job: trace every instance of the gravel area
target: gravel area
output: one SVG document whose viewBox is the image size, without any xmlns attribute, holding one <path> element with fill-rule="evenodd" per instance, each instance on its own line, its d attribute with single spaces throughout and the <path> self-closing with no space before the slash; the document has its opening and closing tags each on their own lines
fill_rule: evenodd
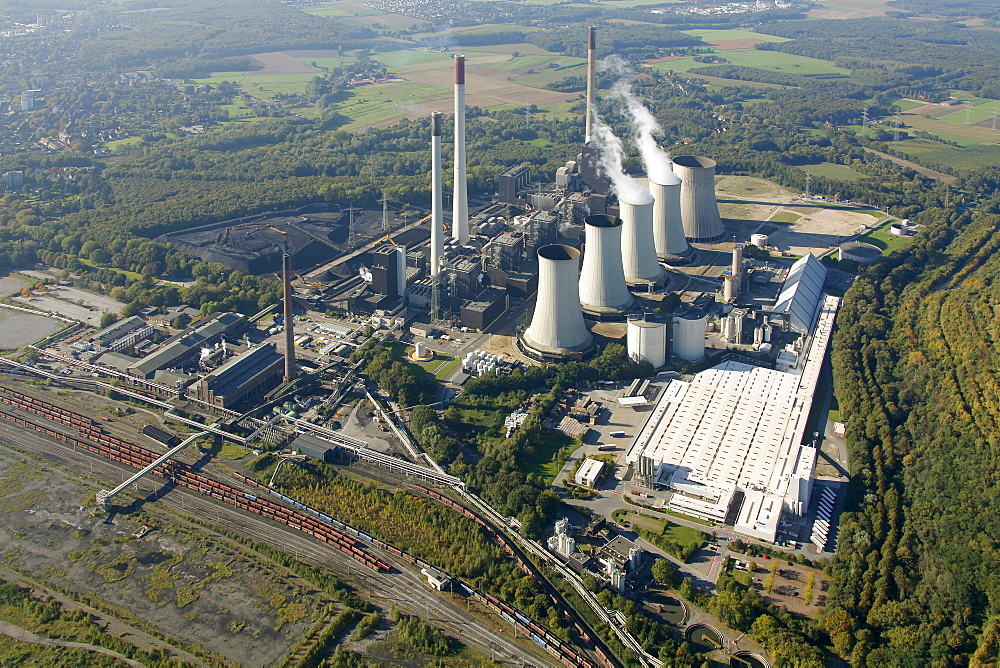
<svg viewBox="0 0 1000 668">
<path fill-rule="evenodd" d="M 58 330 L 61 326 L 60 322 L 41 315 L 32 315 L 5 308 L 0 308 L 0 348 L 19 348 L 39 340 Z"/>
</svg>

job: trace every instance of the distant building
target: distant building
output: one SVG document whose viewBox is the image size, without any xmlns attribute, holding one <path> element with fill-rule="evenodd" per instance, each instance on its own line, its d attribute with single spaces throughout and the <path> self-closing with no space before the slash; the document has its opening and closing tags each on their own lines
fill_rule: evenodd
<svg viewBox="0 0 1000 668">
<path fill-rule="evenodd" d="M 256 348 L 252 348 L 228 361 L 192 386 L 193 394 L 198 400 L 206 402 L 220 408 L 228 408 L 255 398 L 261 398 L 269 391 L 281 383 L 284 369 L 284 359 L 271 344 L 265 344 Z"/>
<path fill-rule="evenodd" d="M 35 107 L 35 101 L 34 94 L 41 91 L 37 90 L 23 90 L 20 99 L 21 111 L 32 111 Z"/>
<path fill-rule="evenodd" d="M 24 183 L 24 171 L 10 171 L 2 174 L 2 179 L 6 189 L 15 189 L 23 187 Z"/>
<path fill-rule="evenodd" d="M 197 358 L 202 348 L 218 343 L 223 337 L 237 335 L 246 327 L 246 319 L 242 315 L 234 313 L 217 313 L 199 322 L 192 327 L 170 338 L 156 351 L 129 367 L 128 372 L 132 376 L 149 379 L 159 370 L 171 367 L 179 367 Z"/>
<path fill-rule="evenodd" d="M 520 203 L 519 192 L 527 188 L 530 181 L 530 168 L 526 165 L 517 165 L 507 169 L 498 176 L 498 189 L 500 201 L 509 204 L 516 204 Z"/>
</svg>

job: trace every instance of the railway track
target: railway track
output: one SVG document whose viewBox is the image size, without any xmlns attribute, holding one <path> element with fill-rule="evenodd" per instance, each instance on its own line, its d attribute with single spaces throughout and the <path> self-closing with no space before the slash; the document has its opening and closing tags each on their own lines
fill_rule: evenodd
<svg viewBox="0 0 1000 668">
<path fill-rule="evenodd" d="M 138 492 L 150 491 L 148 498 L 294 555 L 296 558 L 347 574 L 346 580 L 372 597 L 394 602 L 434 622 L 448 633 L 465 640 L 499 661 L 519 665 L 549 665 L 546 661 L 449 600 L 429 594 L 426 583 L 402 564 L 410 562 L 387 553 L 374 555 L 386 568 L 374 568 L 343 550 L 330 550 L 329 545 L 316 542 L 314 536 L 287 524 L 279 524 L 268 515 L 245 514 L 246 507 L 224 504 L 225 500 L 204 495 L 198 488 L 179 484 L 166 486 L 147 480 L 139 483 Z M 68 433 L 73 427 L 60 423 L 61 429 L 45 428 L 29 420 L 34 414 L 9 405 L 1 410 L 0 421 L 0 436 L 13 443 L 21 450 L 104 481 L 123 480 L 137 464 L 103 457 Z"/>
</svg>

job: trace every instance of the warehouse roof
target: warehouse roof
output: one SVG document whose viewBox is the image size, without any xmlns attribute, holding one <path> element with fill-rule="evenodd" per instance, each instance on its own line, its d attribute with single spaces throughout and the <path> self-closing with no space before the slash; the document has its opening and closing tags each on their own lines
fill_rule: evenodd
<svg viewBox="0 0 1000 668">
<path fill-rule="evenodd" d="M 827 269 L 813 254 L 807 254 L 792 265 L 784 282 L 773 311 L 788 313 L 792 329 L 801 334 L 807 333 L 811 330 L 820 301 L 823 286 L 827 276 Z"/>
</svg>

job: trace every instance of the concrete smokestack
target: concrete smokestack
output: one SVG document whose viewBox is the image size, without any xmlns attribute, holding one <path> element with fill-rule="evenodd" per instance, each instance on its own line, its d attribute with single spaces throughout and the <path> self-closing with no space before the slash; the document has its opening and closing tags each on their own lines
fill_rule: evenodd
<svg viewBox="0 0 1000 668">
<path fill-rule="evenodd" d="M 594 112 L 596 83 L 596 27 L 591 25 L 588 29 L 587 66 L 587 74 L 585 136 L 585 144 L 590 143 L 592 136 L 592 120 Z"/>
<path fill-rule="evenodd" d="M 431 116 L 431 134 L 432 168 L 431 185 L 432 207 L 430 253 L 430 275 L 435 276 L 439 273 L 443 254 L 443 244 L 442 173 L 441 135 L 441 112 L 433 112 Z"/>
<path fill-rule="evenodd" d="M 452 238 L 460 245 L 467 245 L 470 236 L 468 214 L 466 162 L 465 113 L 465 55 L 455 55 L 454 60 L 455 82 L 455 121 L 454 186 L 452 225 Z"/>
<path fill-rule="evenodd" d="M 619 197 L 619 206 L 623 225 L 621 257 L 626 281 L 629 285 L 660 281 L 664 272 L 657 261 L 653 235 L 653 210 L 654 204 L 653 200 L 639 204 L 633 204 Z"/>
<path fill-rule="evenodd" d="M 585 220 L 586 246 L 579 283 L 580 302 L 584 312 L 599 319 L 617 319 L 631 309 L 634 303 L 634 299 L 627 289 L 623 267 L 621 247 L 622 225 L 621 219 L 607 215 L 590 215 Z"/>
<path fill-rule="evenodd" d="M 743 253 L 743 247 L 740 243 L 733 246 L 732 257 L 732 264 L 731 273 L 733 277 L 740 279 L 742 275 Z"/>
<path fill-rule="evenodd" d="M 594 349 L 593 337 L 585 326 L 580 305 L 577 275 L 579 265 L 580 251 L 569 246 L 552 244 L 540 247 L 538 251 L 539 275 L 536 305 L 530 326 L 525 330 L 519 342 L 522 351 L 534 359 L 549 361 L 581 359 Z"/>
<path fill-rule="evenodd" d="M 286 252 L 282 257 L 283 308 L 284 312 L 285 369 L 285 382 L 292 382 L 296 376 L 296 366 L 294 344 L 294 318 L 292 304 L 292 295 L 290 261 L 290 257 Z"/>
<path fill-rule="evenodd" d="M 396 268 L 396 281 L 397 279 L 396 289 L 399 297 L 406 301 L 406 247 L 401 245 L 396 247 L 394 252 Z"/>
<path fill-rule="evenodd" d="M 691 249 L 685 238 L 681 214 L 681 180 L 675 176 L 672 183 L 662 184 L 649 180 L 648 187 L 654 199 L 653 220 L 653 232 L 655 249 L 658 257 L 666 261 L 677 261 L 691 254 Z"/>
<path fill-rule="evenodd" d="M 726 236 L 716 202 L 714 177 L 717 163 L 709 158 L 694 156 L 680 156 L 673 159 L 674 171 L 682 180 L 681 197 L 681 211 L 684 233 L 688 241 L 701 242 L 715 242 Z"/>
</svg>

